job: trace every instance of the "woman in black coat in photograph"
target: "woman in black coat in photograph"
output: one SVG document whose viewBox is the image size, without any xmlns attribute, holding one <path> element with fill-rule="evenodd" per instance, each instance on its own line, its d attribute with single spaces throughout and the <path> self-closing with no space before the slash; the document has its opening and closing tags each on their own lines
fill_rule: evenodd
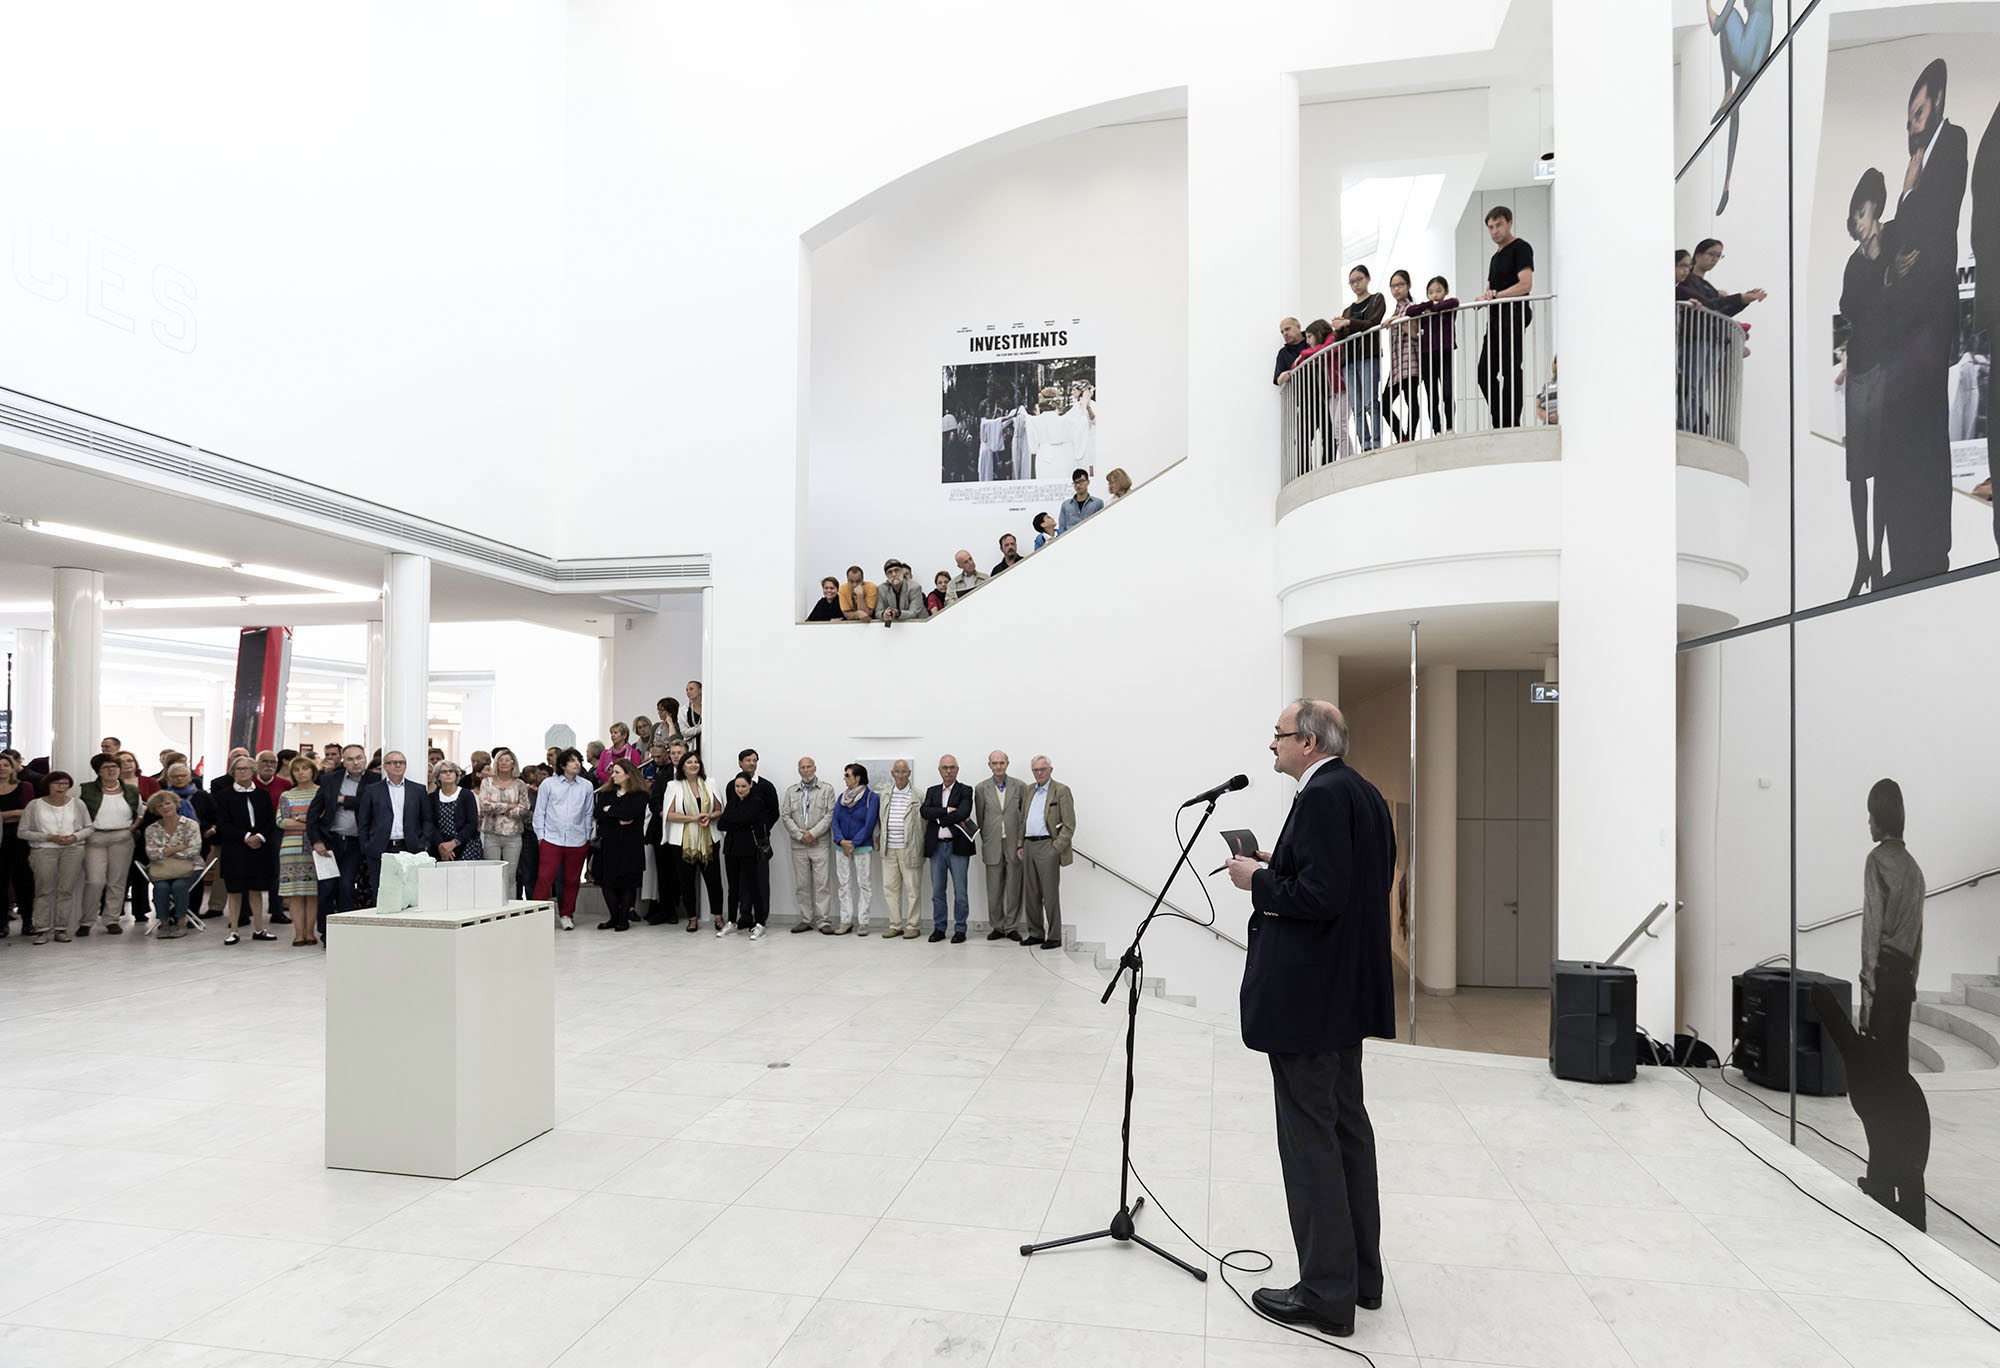
<svg viewBox="0 0 2000 1368">
<path fill-rule="evenodd" d="M 628 931 L 648 853 L 646 841 L 650 794 L 637 765 L 623 757 L 611 765 L 607 784 L 595 798 L 596 821 L 601 840 L 594 858 L 594 877 L 606 900 L 610 917 L 597 930 Z"/>
</svg>

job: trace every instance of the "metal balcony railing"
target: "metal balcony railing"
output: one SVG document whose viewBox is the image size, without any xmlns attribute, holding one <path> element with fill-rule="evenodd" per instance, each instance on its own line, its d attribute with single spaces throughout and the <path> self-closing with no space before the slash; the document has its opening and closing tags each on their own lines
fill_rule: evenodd
<svg viewBox="0 0 2000 1368">
<path fill-rule="evenodd" d="M 1676 423 L 1678 430 L 1740 447 L 1743 363 L 1747 350 L 1747 327 L 1728 316 L 1687 300 L 1676 305 Z"/>
<path fill-rule="evenodd" d="M 1282 386 L 1281 483 L 1289 483 L 1331 461 L 1413 441 L 1556 423 L 1555 295 L 1537 295 L 1436 307 L 1415 300 L 1415 313 L 1389 317 L 1378 327 L 1333 341 L 1297 362 Z"/>
</svg>

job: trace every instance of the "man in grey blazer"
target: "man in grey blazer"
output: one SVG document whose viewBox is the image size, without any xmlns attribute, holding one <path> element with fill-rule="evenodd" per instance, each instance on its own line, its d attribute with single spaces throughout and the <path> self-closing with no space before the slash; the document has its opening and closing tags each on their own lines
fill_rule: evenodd
<svg viewBox="0 0 2000 1368">
<path fill-rule="evenodd" d="M 1049 757 L 1038 755 L 1030 762 L 1035 784 L 1026 792 L 1027 808 L 1016 856 L 1024 867 L 1024 893 L 1027 933 L 1021 943 L 1027 948 L 1061 948 L 1063 943 L 1059 891 L 1060 868 L 1071 864 L 1075 814 L 1070 788 L 1053 780 Z"/>
<path fill-rule="evenodd" d="M 982 861 L 985 867 L 989 927 L 988 940 L 1021 940 L 1022 888 L 1025 861 L 1016 857 L 1026 815 L 1027 785 L 1007 775 L 1009 760 L 1005 752 L 994 750 L 987 759 L 991 776 L 978 784 L 974 791 L 974 808 Z"/>
</svg>

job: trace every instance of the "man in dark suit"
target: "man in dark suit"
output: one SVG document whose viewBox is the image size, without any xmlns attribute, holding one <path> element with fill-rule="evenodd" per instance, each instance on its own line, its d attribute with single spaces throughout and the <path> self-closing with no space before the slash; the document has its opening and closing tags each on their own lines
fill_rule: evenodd
<svg viewBox="0 0 2000 1368">
<path fill-rule="evenodd" d="M 367 789 L 381 779 L 366 772 L 367 752 L 359 745 L 348 745 L 339 751 L 339 768 L 323 777 L 306 815 L 306 842 L 315 854 L 332 856 L 339 870 L 334 880 L 321 880 L 317 904 L 320 941 L 324 944 L 325 919 L 330 902 L 338 913 L 352 912 L 358 907 L 356 880 L 362 857 L 360 822 L 361 801 Z"/>
<path fill-rule="evenodd" d="M 1891 328 L 1886 431 L 1896 434 L 1876 481 L 1890 552 L 1890 569 L 1883 583 L 1899 585 L 1949 570 L 1951 478 L 1948 370 L 1957 353 L 1959 314 L 1957 278 L 1958 228 L 1967 179 L 1967 135 L 1945 117 L 1947 65 L 1939 58 L 1925 66 L 1910 94 L 1905 127 L 1911 156 L 1903 177 L 1892 235 L 1895 252 L 1888 274 Z"/>
<path fill-rule="evenodd" d="M 368 866 L 371 889 L 379 890 L 382 856 L 390 851 L 426 852 L 432 844 L 425 787 L 406 780 L 407 758 L 399 751 L 389 751 L 383 757 L 383 779 L 359 791 L 358 824 L 363 858 Z"/>
<path fill-rule="evenodd" d="M 1252 1299 L 1263 1313 L 1282 1321 L 1314 1325 L 1340 1338 L 1353 1334 L 1356 1305 L 1373 1310 L 1381 1305 L 1380 1217 L 1374 1136 L 1362 1099 L 1362 1040 L 1395 1035 L 1389 930 L 1395 847 L 1392 819 L 1381 793 L 1344 763 L 1348 731 L 1339 710 L 1323 701 L 1302 698 L 1282 711 L 1271 744 L 1277 770 L 1301 782 L 1274 851 L 1229 860 L 1231 882 L 1253 895 L 1240 1007 L 1244 1044 L 1270 1056 L 1276 1105 L 1278 1146 L 1301 1276 L 1293 1288 L 1256 1290 Z"/>
<path fill-rule="evenodd" d="M 967 882 L 971 857 L 975 851 L 972 788 L 957 781 L 959 765 L 953 755 L 944 755 L 938 765 L 941 783 L 928 789 L 919 813 L 925 821 L 924 855 L 931 860 L 933 895 L 933 930 L 929 940 L 934 943 L 945 939 L 947 922 L 947 878 L 955 883 L 955 925 L 950 937 L 953 944 L 965 943 L 969 911 Z"/>
<path fill-rule="evenodd" d="M 1990 340 L 2000 341 L 2000 105 L 1996 107 L 1979 144 L 1970 179 L 1972 201 L 1971 244 L 1979 269 L 1975 285 L 1975 326 L 1987 332 Z M 1993 421 L 1989 411 L 1987 446 L 1989 490 L 1995 473 Z M 2000 498 L 1993 499 L 1996 547 L 2000 547 Z"/>
</svg>

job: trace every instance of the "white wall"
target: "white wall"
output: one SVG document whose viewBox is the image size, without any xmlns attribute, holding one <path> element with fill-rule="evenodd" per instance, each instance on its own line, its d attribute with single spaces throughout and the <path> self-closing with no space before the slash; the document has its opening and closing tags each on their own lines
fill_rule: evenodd
<svg viewBox="0 0 2000 1368">
<path fill-rule="evenodd" d="M 655 720 L 657 699 L 670 695 L 685 708 L 685 684 L 702 676 L 702 594 L 697 591 L 657 595 L 660 609 L 655 613 L 632 613 L 618 616 L 613 641 L 613 700 L 619 719 L 629 723 L 640 714 Z M 598 735 L 584 727 L 578 727 L 579 735 Z"/>
<path fill-rule="evenodd" d="M 381 0 L 303 7 L 225 0 L 192 7 L 109 0 L 91 4 L 10 6 L 9 47 L 44 59 L 16 62 L 0 89 L 0 125 L 8 129 L 8 268 L 0 277 L 0 375 L 8 386 L 455 524 L 502 534 L 527 522 L 519 485 L 461 472 L 543 466 L 548 456 L 558 302 L 564 5 L 557 0 L 447 0 L 415 6 Z"/>
<path fill-rule="evenodd" d="M 927 195 L 868 218 L 811 255 L 812 327 L 807 553 L 798 584 L 800 617 L 819 596 L 818 579 L 858 562 L 874 582 L 891 554 L 912 563 L 924 588 L 963 546 L 984 570 L 999 560 L 998 536 L 1011 531 L 1029 551 L 1033 513 L 1055 510 L 1056 502 L 953 503 L 940 479 L 939 380 L 948 334 L 962 326 L 1057 315 L 1079 317 L 1098 359 L 1096 494 L 1107 471 L 1122 466 L 1136 484 L 1185 455 L 1188 393 L 1186 123 L 1176 119 L 1097 129 L 946 174 Z M 1052 481 L 1067 488 L 1067 468 Z"/>
</svg>

